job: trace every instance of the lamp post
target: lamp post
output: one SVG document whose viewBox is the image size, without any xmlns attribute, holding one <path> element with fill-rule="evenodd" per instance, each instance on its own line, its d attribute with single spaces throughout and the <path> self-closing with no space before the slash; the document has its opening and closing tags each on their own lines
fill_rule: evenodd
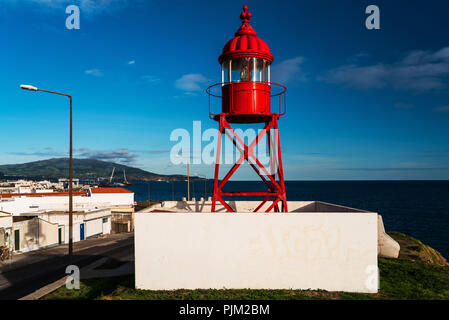
<svg viewBox="0 0 449 320">
<path fill-rule="evenodd" d="M 188 188 L 187 192 L 188 191 L 187 201 L 191 200 L 190 199 L 190 185 L 189 170 L 189 161 L 188 159 L 187 166 L 187 176 Z"/>
<path fill-rule="evenodd" d="M 72 96 L 68 94 L 51 91 L 40 89 L 36 87 L 29 85 L 20 85 L 21 89 L 32 91 L 39 91 L 68 97 L 70 102 L 70 134 L 69 169 L 69 250 L 68 254 L 69 258 L 69 264 L 73 263 L 72 262 L 73 248 L 73 150 L 72 145 L 73 147 L 72 140 Z"/>
</svg>

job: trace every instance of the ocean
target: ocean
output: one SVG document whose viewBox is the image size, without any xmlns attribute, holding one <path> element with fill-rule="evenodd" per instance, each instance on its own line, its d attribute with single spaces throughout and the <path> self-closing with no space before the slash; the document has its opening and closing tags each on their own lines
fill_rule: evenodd
<svg viewBox="0 0 449 320">
<path fill-rule="evenodd" d="M 386 230 L 396 231 L 411 235 L 441 252 L 445 257 L 449 259 L 449 181 L 286 181 L 287 200 L 295 201 L 307 201 L 318 200 L 376 212 L 382 215 Z M 182 181 L 172 182 L 142 182 L 136 181 L 126 188 L 135 192 L 135 200 L 140 201 L 150 199 L 155 200 L 179 200 L 187 195 L 187 182 Z M 204 180 L 190 181 L 190 196 L 198 198 L 206 196 L 212 196 L 213 180 L 207 180 L 206 187 Z M 238 191 L 250 189 L 254 191 L 263 189 L 263 183 L 258 181 L 231 181 L 226 184 L 228 191 Z"/>
</svg>

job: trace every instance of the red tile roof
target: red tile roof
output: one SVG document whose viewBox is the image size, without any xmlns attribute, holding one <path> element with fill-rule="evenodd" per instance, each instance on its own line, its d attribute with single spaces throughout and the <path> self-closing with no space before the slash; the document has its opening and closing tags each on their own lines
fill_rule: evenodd
<svg viewBox="0 0 449 320">
<path fill-rule="evenodd" d="M 58 196 L 67 196 L 70 194 L 67 192 L 49 192 L 45 193 L 0 193 L 0 197 L 5 198 L 10 198 L 23 196 L 30 197 L 35 197 Z M 133 192 L 123 188 L 91 188 L 91 193 L 100 194 L 106 194 L 127 193 L 133 193 Z M 87 196 L 87 192 L 73 192 L 74 197 L 75 196 Z"/>
<path fill-rule="evenodd" d="M 5 198 L 9 198 L 22 196 L 31 197 L 36 197 L 55 196 L 67 196 L 70 194 L 67 192 L 49 192 L 47 193 L 2 193 L 1 192 L 0 197 Z M 75 196 L 87 196 L 87 192 L 73 192 L 74 197 Z"/>
<path fill-rule="evenodd" d="M 102 193 L 112 194 L 117 193 L 134 193 L 124 188 L 91 188 L 91 193 L 95 194 Z"/>
</svg>

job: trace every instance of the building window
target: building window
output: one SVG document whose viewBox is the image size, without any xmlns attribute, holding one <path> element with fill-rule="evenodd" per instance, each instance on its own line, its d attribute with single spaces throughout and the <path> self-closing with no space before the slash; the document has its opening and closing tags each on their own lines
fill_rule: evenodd
<svg viewBox="0 0 449 320">
<path fill-rule="evenodd" d="M 107 223 L 108 222 L 108 218 L 104 218 L 102 219 L 103 223 Z"/>
</svg>

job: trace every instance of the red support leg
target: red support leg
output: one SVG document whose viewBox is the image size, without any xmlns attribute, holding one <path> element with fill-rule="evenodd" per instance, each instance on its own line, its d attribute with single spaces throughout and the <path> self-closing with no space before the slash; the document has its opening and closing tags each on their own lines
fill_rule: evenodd
<svg viewBox="0 0 449 320">
<path fill-rule="evenodd" d="M 278 124 L 277 119 L 278 121 L 278 117 L 277 115 L 272 117 L 275 125 L 275 133 L 277 141 L 278 157 L 278 173 L 281 185 L 282 193 L 281 198 L 282 196 L 283 210 L 284 212 L 288 212 L 286 195 L 284 178 L 282 161 L 281 150 L 279 133 Z"/>
<path fill-rule="evenodd" d="M 223 129 L 223 115 L 220 115 L 219 125 L 219 129 L 217 143 L 217 150 L 215 167 L 214 180 L 214 188 L 212 202 L 212 206 L 211 211 L 215 213 L 215 209 L 217 198 L 217 196 L 220 197 L 217 186 L 218 186 L 219 168 L 221 155 L 222 135 Z"/>
<path fill-rule="evenodd" d="M 258 212 L 259 209 L 263 207 L 262 206 L 273 196 L 270 195 L 266 197 L 253 212 Z"/>
<path fill-rule="evenodd" d="M 270 129 L 267 134 L 267 140 L 269 157 L 270 175 L 271 175 L 273 180 L 275 180 L 276 170 L 276 166 L 277 164 L 275 158 L 275 151 L 272 144 L 272 130 Z M 274 193 L 275 187 L 273 182 L 270 186 L 269 190 Z M 279 207 L 276 203 L 276 205 L 274 208 L 274 212 L 279 212 Z"/>
</svg>

